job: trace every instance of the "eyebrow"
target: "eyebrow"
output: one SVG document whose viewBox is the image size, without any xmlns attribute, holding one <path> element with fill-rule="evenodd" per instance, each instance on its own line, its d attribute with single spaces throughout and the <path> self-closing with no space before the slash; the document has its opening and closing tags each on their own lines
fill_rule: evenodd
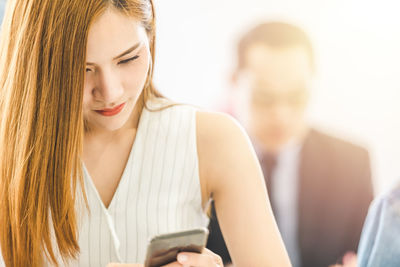
<svg viewBox="0 0 400 267">
<path fill-rule="evenodd" d="M 119 55 L 113 58 L 113 60 L 119 59 L 120 58 L 130 53 L 138 48 L 141 44 L 141 42 L 139 42 L 137 43 Z M 87 62 L 86 65 L 95 65 L 95 63 Z"/>
</svg>

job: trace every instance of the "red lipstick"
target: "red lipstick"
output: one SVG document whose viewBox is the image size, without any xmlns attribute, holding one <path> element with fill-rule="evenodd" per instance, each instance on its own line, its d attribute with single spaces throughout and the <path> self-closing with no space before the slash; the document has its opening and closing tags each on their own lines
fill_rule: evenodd
<svg viewBox="0 0 400 267">
<path fill-rule="evenodd" d="M 94 110 L 98 113 L 104 116 L 113 116 L 118 114 L 122 110 L 125 105 L 125 103 L 124 103 L 122 104 L 121 104 L 111 109 L 96 110 Z"/>
</svg>

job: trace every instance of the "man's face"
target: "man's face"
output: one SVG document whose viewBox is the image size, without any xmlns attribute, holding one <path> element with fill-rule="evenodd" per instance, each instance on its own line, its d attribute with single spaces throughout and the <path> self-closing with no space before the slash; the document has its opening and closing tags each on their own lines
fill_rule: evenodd
<svg viewBox="0 0 400 267">
<path fill-rule="evenodd" d="M 302 133 L 305 127 L 304 114 L 308 98 L 308 89 L 310 85 L 312 74 L 312 70 L 309 57 L 305 49 L 301 47 L 296 46 L 281 48 L 274 48 L 261 44 L 256 43 L 249 46 L 244 55 L 244 72 L 248 82 L 250 96 L 248 105 L 249 109 L 249 119 L 248 124 L 250 133 L 264 148 L 274 152 L 279 151 L 280 148 Z"/>
</svg>

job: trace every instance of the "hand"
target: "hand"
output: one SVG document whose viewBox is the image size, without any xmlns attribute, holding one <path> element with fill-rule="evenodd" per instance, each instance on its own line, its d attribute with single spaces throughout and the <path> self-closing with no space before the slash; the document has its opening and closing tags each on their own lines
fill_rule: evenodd
<svg viewBox="0 0 400 267">
<path fill-rule="evenodd" d="M 357 255 L 353 252 L 347 252 L 343 258 L 343 263 L 341 266 L 340 264 L 334 265 L 329 266 L 331 267 L 357 267 Z"/>
<path fill-rule="evenodd" d="M 202 253 L 201 254 L 197 253 L 182 252 L 178 254 L 177 259 L 177 261 L 164 266 L 162 267 L 190 267 L 188 266 L 195 267 L 223 267 L 223 262 L 221 258 L 221 257 L 207 249 L 204 249 Z"/>
</svg>

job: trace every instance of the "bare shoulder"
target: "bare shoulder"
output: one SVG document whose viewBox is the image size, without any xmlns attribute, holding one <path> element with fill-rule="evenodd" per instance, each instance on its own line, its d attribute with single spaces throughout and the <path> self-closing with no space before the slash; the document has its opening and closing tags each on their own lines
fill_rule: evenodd
<svg viewBox="0 0 400 267">
<path fill-rule="evenodd" d="M 216 140 L 224 140 L 223 143 L 228 142 L 233 139 L 239 138 L 243 138 L 247 139 L 245 132 L 240 124 L 232 117 L 230 115 L 218 112 L 213 112 L 197 111 L 197 132 L 198 140 L 205 145 L 209 142 L 215 143 Z"/>
<path fill-rule="evenodd" d="M 225 159 L 229 160 L 226 154 L 230 154 L 245 149 L 252 149 L 251 143 L 243 127 L 239 123 L 238 121 L 229 115 L 223 113 L 213 112 L 205 112 L 199 111 L 197 114 L 197 143 L 199 156 L 201 156 L 206 159 L 217 159 L 217 162 L 213 161 L 209 162 L 219 166 L 227 161 L 223 160 Z"/>
<path fill-rule="evenodd" d="M 223 188 L 227 188 L 228 184 L 231 184 L 241 177 L 240 173 L 251 168 L 257 168 L 258 163 L 252 146 L 249 138 L 241 125 L 233 118 L 227 114 L 212 112 L 203 112 L 201 111 L 197 113 L 197 146 L 198 152 L 200 177 L 206 186 L 207 193 L 217 193 L 218 189 Z"/>
</svg>

